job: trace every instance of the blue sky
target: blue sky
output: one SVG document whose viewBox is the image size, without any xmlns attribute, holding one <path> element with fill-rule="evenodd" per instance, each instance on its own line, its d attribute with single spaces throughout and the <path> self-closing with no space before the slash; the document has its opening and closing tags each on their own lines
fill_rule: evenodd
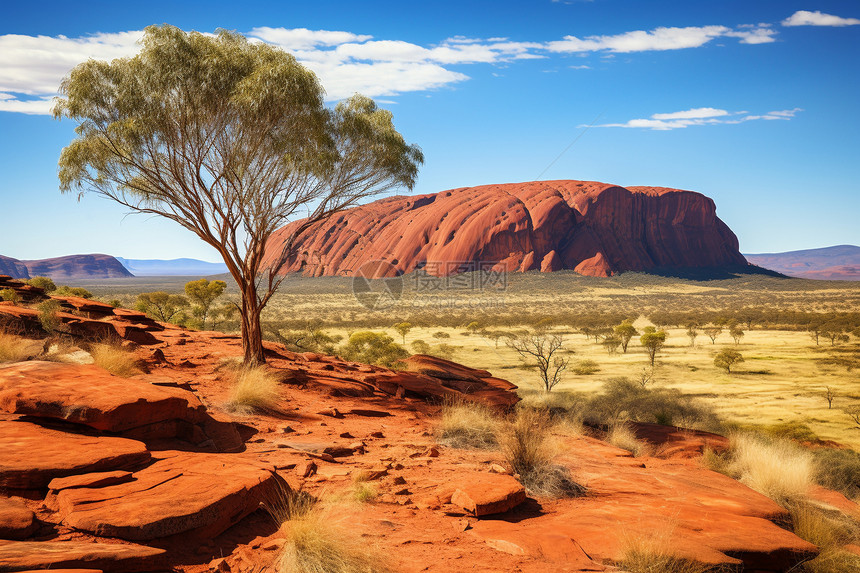
<svg viewBox="0 0 860 573">
<path fill-rule="evenodd" d="M 421 146 L 426 158 L 415 193 L 428 193 L 461 186 L 546 179 L 585 179 L 621 184 L 677 187 L 701 192 L 716 200 L 718 215 L 737 233 L 743 253 L 781 251 L 860 242 L 860 1 L 742 1 L 544 0 L 461 2 L 322 2 L 106 2 L 5 4 L 0 26 L 0 254 L 27 259 L 97 251 L 130 258 L 218 258 L 209 247 L 170 222 L 127 213 L 104 198 L 60 195 L 55 170 L 60 151 L 72 139 L 74 124 L 44 115 L 60 80 L 72 65 L 88 57 L 109 58 L 133 54 L 140 29 L 164 22 L 201 33 L 229 28 L 284 47 L 319 74 L 331 103 L 358 90 L 394 112 L 395 124 L 408 140 Z"/>
</svg>

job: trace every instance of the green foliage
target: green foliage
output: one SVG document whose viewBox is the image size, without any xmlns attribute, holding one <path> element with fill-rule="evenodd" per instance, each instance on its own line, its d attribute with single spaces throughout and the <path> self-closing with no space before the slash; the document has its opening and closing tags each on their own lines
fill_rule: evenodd
<svg viewBox="0 0 860 573">
<path fill-rule="evenodd" d="M 59 301 L 53 299 L 49 299 L 37 305 L 38 315 L 39 320 L 42 327 L 47 333 L 51 334 L 57 331 L 61 324 L 61 320 L 58 314 L 61 310 L 61 306 Z"/>
<path fill-rule="evenodd" d="M 423 156 L 418 147 L 407 144 L 394 127 L 391 112 L 378 108 L 372 99 L 356 95 L 330 108 L 325 105 L 324 92 L 315 75 L 285 51 L 263 42 L 250 42 L 240 34 L 222 30 L 212 36 L 164 25 L 146 27 L 138 55 L 106 61 L 91 59 L 74 67 L 63 81 L 53 111 L 55 117 L 77 121 L 76 138 L 62 152 L 58 164 L 61 191 L 95 192 L 137 212 L 160 215 L 182 225 L 220 252 L 242 295 L 243 347 L 246 364 L 264 363 L 260 314 L 284 278 L 278 274 L 291 256 L 290 249 L 268 251 L 264 268 L 263 255 L 273 233 L 301 212 L 307 218 L 293 230 L 297 233 L 370 196 L 400 186 L 413 188 Z"/>
<path fill-rule="evenodd" d="M 727 373 L 731 373 L 732 366 L 736 364 L 744 361 L 744 357 L 738 352 L 732 349 L 723 349 L 714 357 L 714 365 L 719 368 L 725 369 Z"/>
<path fill-rule="evenodd" d="M 370 364 L 375 364 L 391 368 L 398 366 L 410 354 L 401 346 L 396 344 L 388 334 L 367 331 L 353 333 L 349 338 L 347 344 L 341 348 L 341 355 L 348 360 Z"/>
<path fill-rule="evenodd" d="M 65 285 L 60 286 L 54 291 L 53 296 L 63 297 L 68 296 L 89 299 L 93 298 L 93 293 L 82 287 L 72 287 Z"/>
<path fill-rule="evenodd" d="M 468 323 L 465 327 L 467 331 L 471 334 L 475 334 L 482 329 L 480 325 L 477 321 L 473 321 Z"/>
<path fill-rule="evenodd" d="M 225 281 L 217 280 L 209 280 L 202 278 L 200 279 L 186 283 L 184 289 L 187 296 L 196 307 L 191 311 L 201 320 L 201 328 L 205 330 L 207 317 L 209 317 L 211 308 L 215 300 L 221 296 L 226 289 L 227 285 Z"/>
<path fill-rule="evenodd" d="M 649 326 L 644 329 L 644 333 L 640 338 L 640 342 L 648 353 L 651 366 L 653 367 L 654 365 L 657 353 L 662 349 L 665 344 L 667 333 L 663 330 L 657 330 L 653 327 Z"/>
<path fill-rule="evenodd" d="M 412 328 L 412 324 L 408 322 L 401 322 L 394 325 L 393 327 L 396 332 L 401 335 L 403 344 L 405 344 L 405 338 L 408 333 Z"/>
<path fill-rule="evenodd" d="M 57 288 L 53 280 L 48 277 L 42 276 L 31 277 L 27 282 L 27 284 L 43 289 L 46 293 L 54 292 Z"/>
<path fill-rule="evenodd" d="M 633 336 L 637 335 L 639 333 L 630 320 L 624 320 L 620 325 L 615 326 L 613 330 L 615 334 L 620 339 L 623 352 L 626 353 L 628 345 Z"/>
<path fill-rule="evenodd" d="M 423 340 L 416 340 L 411 343 L 412 348 L 416 354 L 429 354 L 431 350 L 431 346 Z"/>
<path fill-rule="evenodd" d="M 8 288 L 0 290 L 0 298 L 4 301 L 16 303 L 20 301 L 20 297 L 15 289 Z"/>
<path fill-rule="evenodd" d="M 613 425 L 625 421 L 648 422 L 702 429 L 715 429 L 720 425 L 717 416 L 711 409 L 689 396 L 676 389 L 666 388 L 648 388 L 624 378 L 614 378 L 605 382 L 600 393 L 590 398 L 583 408 L 584 417 L 591 423 Z"/>
<path fill-rule="evenodd" d="M 722 332 L 722 328 L 718 326 L 708 326 L 703 329 L 703 331 L 706 335 L 711 341 L 714 345 L 717 337 Z"/>
<path fill-rule="evenodd" d="M 315 328 L 316 324 L 308 324 L 303 330 L 289 330 L 283 329 L 270 331 L 275 340 L 283 344 L 290 350 L 296 352 L 311 352 L 331 355 L 336 353 L 336 344 L 343 338 L 339 335 L 330 335 L 326 332 L 318 328 Z"/>
<path fill-rule="evenodd" d="M 860 494 L 860 453 L 849 449 L 820 448 L 813 451 L 818 467 L 817 481 L 823 486 L 840 492 L 850 499 L 856 499 Z"/>
<path fill-rule="evenodd" d="M 180 295 L 174 295 L 164 291 L 157 291 L 148 293 L 142 293 L 137 296 L 136 309 L 157 320 L 164 322 L 179 321 L 184 318 L 182 311 L 190 305 L 186 298 Z"/>
</svg>

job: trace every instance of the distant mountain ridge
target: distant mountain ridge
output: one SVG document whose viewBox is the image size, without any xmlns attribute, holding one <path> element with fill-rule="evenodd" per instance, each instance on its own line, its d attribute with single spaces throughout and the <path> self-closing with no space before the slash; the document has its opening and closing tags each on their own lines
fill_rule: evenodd
<svg viewBox="0 0 860 573">
<path fill-rule="evenodd" d="M 845 280 L 860 281 L 860 246 L 850 245 L 839 245 L 830 247 L 775 253 L 745 254 L 746 259 L 752 264 L 790 276 L 802 278 L 824 280 Z"/>
<path fill-rule="evenodd" d="M 122 278 L 134 276 L 114 257 L 104 254 L 80 254 L 36 260 L 20 260 L 9 257 L 0 256 L 0 274 L 5 274 L 15 278 L 28 279 L 34 276 L 47 276 L 56 280 L 86 278 Z"/>
<path fill-rule="evenodd" d="M 120 257 L 115 257 L 125 268 L 136 276 L 205 276 L 226 273 L 228 268 L 222 263 L 213 263 L 196 259 L 182 258 L 168 260 L 156 259 L 128 259 Z"/>
</svg>

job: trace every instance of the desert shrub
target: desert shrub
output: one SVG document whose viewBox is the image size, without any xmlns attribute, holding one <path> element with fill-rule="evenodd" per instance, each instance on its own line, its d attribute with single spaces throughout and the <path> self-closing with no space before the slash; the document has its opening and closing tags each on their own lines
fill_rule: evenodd
<svg viewBox="0 0 860 573">
<path fill-rule="evenodd" d="M 794 534 L 819 547 L 819 555 L 814 559 L 803 563 L 793 570 L 803 573 L 840 573 L 860 570 L 860 556 L 845 550 L 845 545 L 857 543 L 860 532 L 857 522 L 838 511 L 830 510 L 807 503 L 802 502 L 794 504 L 789 507 Z"/>
<path fill-rule="evenodd" d="M 452 360 L 456 352 L 459 347 L 444 343 L 441 343 L 433 347 L 432 346 L 430 353 L 434 356 L 448 360 Z"/>
<path fill-rule="evenodd" d="M 121 308 L 123 304 L 121 300 L 117 299 L 112 299 L 108 301 L 108 304 L 112 306 L 114 308 Z"/>
<path fill-rule="evenodd" d="M 606 437 L 607 442 L 617 447 L 628 451 L 636 457 L 650 454 L 650 449 L 647 443 L 636 438 L 635 434 L 628 424 L 622 422 L 614 424 L 610 427 Z"/>
<path fill-rule="evenodd" d="M 392 337 L 385 334 L 367 331 L 352 333 L 347 343 L 341 349 L 341 355 L 348 360 L 370 364 L 375 364 L 391 368 L 399 366 L 403 359 L 407 358 L 409 354 L 403 347 L 395 343 Z"/>
<path fill-rule="evenodd" d="M 439 332 L 435 332 L 432 336 L 437 339 L 446 339 L 450 338 L 450 334 L 446 332 L 442 331 L 437 331 Z"/>
<path fill-rule="evenodd" d="M 814 482 L 817 474 L 816 465 L 812 453 L 787 440 L 777 439 L 750 433 L 741 433 L 732 435 L 729 450 L 722 454 L 710 454 L 702 460 L 714 470 L 730 476 L 784 506 L 803 499 Z"/>
<path fill-rule="evenodd" d="M 410 345 L 414 352 L 418 354 L 428 354 L 431 350 L 431 346 L 423 340 L 415 340 Z"/>
<path fill-rule="evenodd" d="M 438 442 L 451 447 L 466 449 L 492 449 L 498 446 L 496 435 L 499 421 L 492 411 L 486 406 L 477 402 L 473 402 L 449 400 L 443 404 L 440 422 L 436 432 Z"/>
<path fill-rule="evenodd" d="M 732 366 L 737 363 L 744 362 L 744 357 L 737 351 L 730 349 L 724 349 L 717 354 L 714 359 L 714 365 L 719 368 L 724 369 L 730 374 Z"/>
<path fill-rule="evenodd" d="M 38 354 L 41 346 L 39 342 L 9 334 L 0 331 L 0 363 L 5 362 L 18 362 L 26 360 Z"/>
<path fill-rule="evenodd" d="M 8 288 L 0 290 L 0 298 L 4 301 L 16 303 L 20 301 L 20 297 L 15 289 Z"/>
<path fill-rule="evenodd" d="M 708 407 L 676 389 L 656 387 L 648 388 L 624 378 L 613 378 L 604 383 L 601 393 L 591 398 L 586 405 L 584 413 L 586 421 L 596 424 L 612 424 L 623 420 L 678 425 L 700 429 L 718 429 L 719 421 L 715 413 Z"/>
<path fill-rule="evenodd" d="M 853 450 L 824 448 L 814 450 L 814 455 L 818 471 L 816 478 L 819 484 L 830 489 L 838 491 L 852 499 L 860 498 L 860 453 Z"/>
<path fill-rule="evenodd" d="M 600 371 L 599 365 L 593 360 L 586 359 L 578 362 L 573 366 L 572 370 L 575 374 L 580 375 L 591 375 L 596 373 Z"/>
<path fill-rule="evenodd" d="M 366 503 L 372 501 L 377 497 L 379 493 L 375 485 L 367 481 L 367 474 L 363 472 L 360 472 L 354 475 L 352 485 L 351 496 L 354 501 L 360 503 Z"/>
<path fill-rule="evenodd" d="M 259 367 L 240 367 L 235 370 L 234 380 L 230 392 L 228 403 L 228 408 L 235 411 L 263 411 L 275 409 L 279 399 L 278 389 L 280 380 L 264 366 Z"/>
<path fill-rule="evenodd" d="M 142 373 L 138 360 L 133 353 L 127 351 L 116 345 L 105 343 L 92 344 L 89 351 L 95 364 L 116 376 L 125 377 L 130 377 Z"/>
<path fill-rule="evenodd" d="M 56 291 L 57 287 L 52 279 L 48 277 L 42 276 L 31 277 L 26 283 L 35 287 L 40 288 L 46 293 Z"/>
<path fill-rule="evenodd" d="M 260 505 L 269 515 L 278 527 L 288 521 L 302 518 L 314 508 L 318 500 L 307 492 L 291 488 L 287 482 L 277 474 L 274 474 L 275 480 L 275 486 L 269 490 Z"/>
<path fill-rule="evenodd" d="M 550 437 L 551 423 L 545 412 L 530 408 L 519 408 L 512 418 L 501 425 L 497 439 L 508 462 L 523 485 L 530 494 L 539 497 L 554 498 L 575 496 L 584 493 L 585 488 L 573 481 L 568 468 L 554 462 L 555 450 Z"/>
<path fill-rule="evenodd" d="M 136 310 L 143 312 L 154 319 L 163 322 L 180 322 L 185 318 L 183 310 L 190 305 L 186 297 L 169 293 L 164 291 L 154 291 L 156 292 L 143 293 L 139 294 L 135 306 Z"/>
<path fill-rule="evenodd" d="M 71 296 L 88 299 L 93 298 L 93 293 L 82 287 L 71 287 L 66 285 L 62 285 L 57 288 L 54 292 L 54 296 Z"/>
<path fill-rule="evenodd" d="M 44 330 L 50 334 L 56 332 L 61 324 L 61 320 L 58 314 L 60 312 L 61 308 L 59 301 L 51 299 L 52 300 L 47 300 L 37 305 L 38 317 L 41 325 Z"/>
<path fill-rule="evenodd" d="M 306 328 L 298 330 L 274 329 L 268 331 L 269 337 L 282 344 L 288 349 L 294 352 L 312 352 L 330 355 L 336 353 L 336 344 L 343 338 L 339 335 L 330 335 L 324 331 L 309 324 Z"/>
</svg>

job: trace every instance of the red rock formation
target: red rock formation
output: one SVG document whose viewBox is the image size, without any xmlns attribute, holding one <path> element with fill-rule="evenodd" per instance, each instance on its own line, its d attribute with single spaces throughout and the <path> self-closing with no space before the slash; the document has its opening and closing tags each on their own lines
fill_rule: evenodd
<svg viewBox="0 0 860 573">
<path fill-rule="evenodd" d="M 85 254 L 83 255 L 73 255 L 37 260 L 19 260 L 4 256 L 0 256 L 0 273 L 17 278 L 27 279 L 36 276 L 47 276 L 56 280 L 79 278 L 113 278 L 134 277 L 114 256 L 102 254 Z"/>
<path fill-rule="evenodd" d="M 456 263 L 497 262 L 496 268 L 513 271 L 573 269 L 584 275 L 605 276 L 625 271 L 645 271 L 658 268 L 716 267 L 746 265 L 733 232 L 716 216 L 714 201 L 698 193 L 666 188 L 644 187 L 625 188 L 597 182 L 567 181 L 549 181 L 461 188 L 429 195 L 385 198 L 344 212 L 303 232 L 296 240 L 295 254 L 289 259 L 286 272 L 301 271 L 306 275 L 353 275 L 363 264 L 376 260 L 389 261 L 388 276 L 421 268 L 438 277 L 459 272 Z M 277 232 L 270 243 L 266 263 L 270 263 L 298 222 L 293 222 Z"/>
</svg>

